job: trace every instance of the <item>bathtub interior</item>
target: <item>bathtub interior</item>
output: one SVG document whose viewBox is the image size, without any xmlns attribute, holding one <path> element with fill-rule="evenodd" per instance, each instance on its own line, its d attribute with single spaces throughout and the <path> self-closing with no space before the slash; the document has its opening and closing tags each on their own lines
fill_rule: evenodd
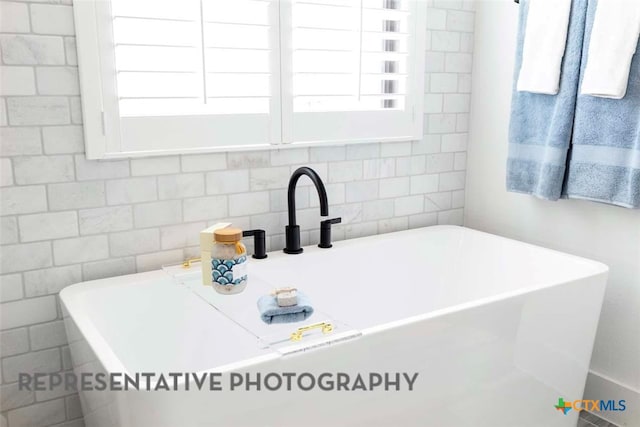
<svg viewBox="0 0 640 427">
<path fill-rule="evenodd" d="M 254 334 L 211 306 L 211 301 L 222 300 L 239 316 L 252 317 L 255 324 L 260 324 L 255 303 L 258 296 L 267 293 L 275 286 L 295 286 L 307 292 L 317 309 L 364 333 L 391 325 L 463 309 L 572 281 L 606 271 L 606 267 L 587 260 L 459 227 L 432 227 L 336 243 L 333 249 L 306 248 L 305 254 L 296 257 L 272 252 L 267 260 L 252 262 L 250 283 L 245 292 L 234 296 L 219 296 L 210 288 L 198 287 L 200 297 L 186 286 L 180 286 L 166 273 L 156 272 L 141 279 L 114 278 L 97 283 L 75 286 L 63 291 L 62 298 L 69 312 L 92 345 L 97 341 L 109 347 L 124 370 L 135 372 L 202 371 L 249 360 L 269 360 L 278 356 L 272 350 L 259 345 Z"/>
<path fill-rule="evenodd" d="M 354 327 L 363 330 L 388 323 L 469 304 L 478 305 L 494 299 L 564 283 L 607 271 L 606 266 L 589 260 L 461 227 L 451 226 L 438 226 L 340 242 L 330 251 L 314 248 L 303 256 L 295 257 L 279 254 L 268 262 L 254 263 L 253 276 L 273 285 L 295 286 L 305 290 L 316 304 L 331 308 L 330 312 Z"/>
</svg>

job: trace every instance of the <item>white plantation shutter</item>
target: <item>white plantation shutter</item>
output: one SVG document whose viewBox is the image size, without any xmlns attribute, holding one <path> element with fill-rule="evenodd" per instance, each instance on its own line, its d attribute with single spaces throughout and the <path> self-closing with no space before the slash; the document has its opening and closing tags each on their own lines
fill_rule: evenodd
<svg viewBox="0 0 640 427">
<path fill-rule="evenodd" d="M 291 60 L 292 76 L 292 133 L 284 136 L 294 142 L 406 139 L 418 136 L 420 132 L 415 109 L 422 97 L 422 64 L 424 28 L 417 32 L 416 22 L 421 11 L 416 2 L 405 0 L 293 0 L 291 14 L 292 50 Z"/>
<path fill-rule="evenodd" d="M 422 65 L 424 28 L 416 25 L 424 13 L 424 2 L 411 0 L 98 0 L 77 2 L 75 7 L 77 34 L 88 158 L 126 157 L 171 153 L 214 151 L 265 146 L 272 144 L 414 139 L 421 134 Z"/>
<path fill-rule="evenodd" d="M 98 2 L 98 26 L 101 33 L 110 35 L 110 51 L 102 60 L 103 88 L 105 93 L 104 114 L 108 151 L 149 154 L 156 152 L 202 150 L 210 148 L 227 149 L 237 146 L 259 146 L 280 141 L 279 96 L 279 77 L 272 74 L 280 72 L 277 53 L 270 48 L 279 44 L 277 24 L 279 10 L 277 1 L 257 0 L 112 0 L 108 2 Z"/>
<path fill-rule="evenodd" d="M 269 2 L 257 0 L 233 1 L 174 1 L 154 2 L 154 7 L 146 7 L 149 1 L 112 0 L 113 27 L 120 115 L 125 116 L 176 115 L 207 113 L 219 114 L 224 113 L 242 114 L 268 113 L 270 85 L 269 32 Z"/>
</svg>

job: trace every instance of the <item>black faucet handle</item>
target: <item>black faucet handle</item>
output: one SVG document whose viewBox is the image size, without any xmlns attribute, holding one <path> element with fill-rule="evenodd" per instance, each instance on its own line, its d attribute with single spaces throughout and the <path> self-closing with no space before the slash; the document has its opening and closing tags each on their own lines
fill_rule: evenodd
<svg viewBox="0 0 640 427">
<path fill-rule="evenodd" d="M 258 259 L 263 259 L 267 257 L 266 250 L 266 234 L 265 230 L 259 229 L 252 230 L 243 231 L 243 237 L 252 236 L 254 237 L 254 253 L 252 257 Z"/>
<path fill-rule="evenodd" d="M 324 248 L 332 248 L 331 237 L 331 225 L 341 223 L 341 217 L 321 221 L 320 226 L 320 242 L 317 247 Z"/>
<path fill-rule="evenodd" d="M 341 217 L 336 217 L 338 218 L 334 218 L 321 221 L 321 228 L 324 224 L 324 226 L 329 226 L 329 228 L 331 224 L 337 224 L 341 223 L 342 220 Z"/>
</svg>

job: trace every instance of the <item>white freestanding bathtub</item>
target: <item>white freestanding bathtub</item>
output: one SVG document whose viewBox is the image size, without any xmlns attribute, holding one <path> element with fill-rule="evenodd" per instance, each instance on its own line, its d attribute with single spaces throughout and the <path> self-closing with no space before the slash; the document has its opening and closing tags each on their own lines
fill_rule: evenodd
<svg viewBox="0 0 640 427">
<path fill-rule="evenodd" d="M 578 415 L 574 410 L 565 414 L 554 407 L 560 397 L 570 402 L 582 397 L 608 271 L 604 264 L 460 227 L 437 226 L 334 243 L 332 250 L 307 247 L 302 255 L 269 254 L 267 260 L 251 260 L 247 291 L 235 296 L 218 296 L 212 288 L 188 286 L 163 270 L 82 283 L 65 288 L 61 293 L 75 373 L 223 372 L 227 380 L 232 372 L 245 374 L 292 373 L 367 375 L 374 373 L 419 373 L 412 389 L 339 391 L 309 390 L 207 390 L 157 391 L 81 391 L 82 406 L 87 427 L 206 426 L 408 426 L 575 427 Z M 310 296 L 319 318 L 339 325 L 333 333 L 317 335 L 283 347 L 276 344 L 268 326 L 260 326 L 256 297 L 282 285 L 294 285 Z M 286 325 L 293 332 L 298 324 Z"/>
</svg>

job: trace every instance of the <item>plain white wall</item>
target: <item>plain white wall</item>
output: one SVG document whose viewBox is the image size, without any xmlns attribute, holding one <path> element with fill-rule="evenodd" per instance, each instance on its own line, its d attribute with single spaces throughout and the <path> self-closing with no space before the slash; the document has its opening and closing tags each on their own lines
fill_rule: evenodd
<svg viewBox="0 0 640 427">
<path fill-rule="evenodd" d="M 590 398 L 609 399 L 612 393 L 637 402 L 640 386 L 640 210 L 632 210 L 585 201 L 563 200 L 556 202 L 542 201 L 530 196 L 505 192 L 505 181 L 509 116 L 519 7 L 511 1 L 480 0 L 476 4 L 476 30 L 472 79 L 473 88 L 468 156 L 467 188 L 465 210 L 465 225 L 475 228 L 579 255 L 603 262 L 610 266 L 610 276 L 591 365 L 591 372 L 586 393 Z M 609 419 L 630 425 L 639 425 L 640 413 L 610 414 Z"/>
</svg>

